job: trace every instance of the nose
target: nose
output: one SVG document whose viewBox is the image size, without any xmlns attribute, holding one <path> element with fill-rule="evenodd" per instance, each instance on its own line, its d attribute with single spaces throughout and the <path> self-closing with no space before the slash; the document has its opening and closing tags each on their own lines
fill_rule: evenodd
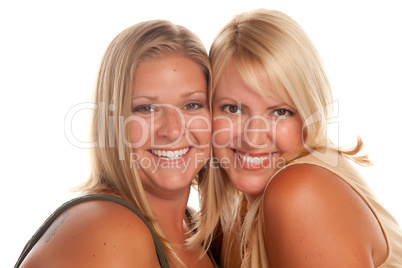
<svg viewBox="0 0 402 268">
<path fill-rule="evenodd" d="M 259 116 L 253 116 L 246 121 L 243 128 L 243 132 L 242 139 L 246 143 L 248 147 L 255 149 L 261 148 L 265 148 L 269 146 L 269 140 L 270 126 L 269 122 L 265 117 Z"/>
<path fill-rule="evenodd" d="M 161 115 L 158 119 L 158 124 L 157 128 L 155 132 L 159 138 L 164 138 L 171 142 L 175 142 L 175 141 L 179 142 L 185 131 L 184 126 L 185 128 L 185 119 L 183 115 L 179 109 L 175 107 L 169 107 L 163 107 L 163 111 Z"/>
</svg>

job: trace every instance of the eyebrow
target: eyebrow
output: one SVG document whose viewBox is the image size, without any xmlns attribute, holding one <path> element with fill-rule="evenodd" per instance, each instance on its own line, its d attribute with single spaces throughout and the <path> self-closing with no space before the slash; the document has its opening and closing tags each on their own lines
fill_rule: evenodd
<svg viewBox="0 0 402 268">
<path fill-rule="evenodd" d="M 224 98 L 216 99 L 214 101 L 213 100 L 214 104 L 214 105 L 218 103 L 226 102 L 230 102 L 234 104 L 239 105 L 239 103 L 241 107 L 245 109 L 248 109 L 248 106 L 244 104 L 241 101 L 226 97 L 222 97 Z"/>
<path fill-rule="evenodd" d="M 245 109 L 246 109 L 250 108 L 242 102 L 231 98 L 226 97 L 222 97 L 224 98 L 216 99 L 214 102 L 214 103 L 219 102 L 223 102 L 227 101 L 231 102 L 236 103 L 237 106 L 240 102 L 240 106 Z M 279 103 L 274 105 L 270 105 L 269 108 L 270 110 L 274 110 L 286 107 L 290 107 L 294 109 L 297 109 L 291 105 L 286 103 L 282 101 L 282 102 Z"/>
<path fill-rule="evenodd" d="M 186 98 L 184 97 L 189 97 L 195 94 L 203 94 L 207 96 L 207 92 L 204 90 L 199 90 L 195 91 L 191 91 L 181 95 L 178 97 Z M 159 97 L 157 96 L 153 96 L 141 95 L 139 96 L 133 97 L 132 100 L 141 99 L 139 98 L 144 98 L 148 99 L 152 101 L 155 101 L 159 99 Z"/>
<path fill-rule="evenodd" d="M 202 94 L 207 95 L 207 91 L 205 90 L 198 90 L 196 91 L 191 91 L 182 95 L 182 97 L 188 97 L 192 95 L 201 93 Z"/>
<path fill-rule="evenodd" d="M 158 99 L 158 98 L 156 95 L 155 97 L 151 96 L 135 96 L 137 97 L 133 97 L 132 100 L 140 99 L 143 98 L 148 99 L 152 101 L 154 101 Z"/>
<path fill-rule="evenodd" d="M 226 101 L 238 103 L 240 102 L 241 103 L 240 101 L 230 98 L 226 97 L 223 97 L 218 99 L 216 98 L 215 97 L 213 101 L 214 103 L 219 102 L 226 102 Z"/>
</svg>

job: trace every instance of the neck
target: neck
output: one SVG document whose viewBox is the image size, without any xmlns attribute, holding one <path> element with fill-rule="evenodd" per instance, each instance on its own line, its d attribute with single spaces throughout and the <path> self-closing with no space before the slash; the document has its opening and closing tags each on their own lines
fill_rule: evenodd
<svg viewBox="0 0 402 268">
<path fill-rule="evenodd" d="M 177 234 L 181 233 L 183 234 L 188 230 L 185 230 L 187 224 L 187 218 L 185 213 L 189 196 L 190 190 L 189 188 L 188 191 L 183 191 L 180 195 L 176 195 L 172 198 L 173 197 L 163 197 L 157 196 L 147 192 L 146 193 L 147 198 L 153 213 L 160 227 L 167 237 L 169 233 L 173 232 Z"/>
<path fill-rule="evenodd" d="M 261 196 L 261 194 L 255 195 L 250 195 L 246 194 L 246 196 L 245 194 L 246 198 L 250 205 L 253 204 L 253 203 L 257 198 Z"/>
</svg>

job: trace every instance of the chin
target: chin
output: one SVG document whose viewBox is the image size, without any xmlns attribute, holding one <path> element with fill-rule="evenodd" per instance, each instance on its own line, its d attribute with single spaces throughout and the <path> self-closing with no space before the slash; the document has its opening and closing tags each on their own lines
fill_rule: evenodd
<svg viewBox="0 0 402 268">
<path fill-rule="evenodd" d="M 248 178 L 244 175 L 241 175 L 236 178 L 232 180 L 232 179 L 231 180 L 234 186 L 240 191 L 247 195 L 257 195 L 262 194 L 268 182 L 268 180 L 260 178 Z M 231 178 L 231 177 L 229 174 L 229 178 Z"/>
</svg>

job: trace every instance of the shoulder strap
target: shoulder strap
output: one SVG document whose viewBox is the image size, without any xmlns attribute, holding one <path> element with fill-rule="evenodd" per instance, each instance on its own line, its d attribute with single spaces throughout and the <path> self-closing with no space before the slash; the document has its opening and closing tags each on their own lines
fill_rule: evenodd
<svg viewBox="0 0 402 268">
<path fill-rule="evenodd" d="M 162 268 L 171 268 L 168 262 L 161 243 L 155 232 L 152 227 L 141 212 L 129 203 L 122 199 L 112 195 L 104 194 L 91 194 L 84 196 L 78 197 L 66 202 L 52 213 L 37 231 L 28 242 L 24 248 L 14 268 L 18 268 L 27 255 L 37 242 L 51 225 L 55 219 L 67 209 L 76 204 L 88 201 L 95 200 L 102 200 L 117 203 L 129 209 L 137 215 L 146 225 L 150 231 L 152 235 L 155 245 L 156 252 L 159 260 L 159 262 Z"/>
</svg>

